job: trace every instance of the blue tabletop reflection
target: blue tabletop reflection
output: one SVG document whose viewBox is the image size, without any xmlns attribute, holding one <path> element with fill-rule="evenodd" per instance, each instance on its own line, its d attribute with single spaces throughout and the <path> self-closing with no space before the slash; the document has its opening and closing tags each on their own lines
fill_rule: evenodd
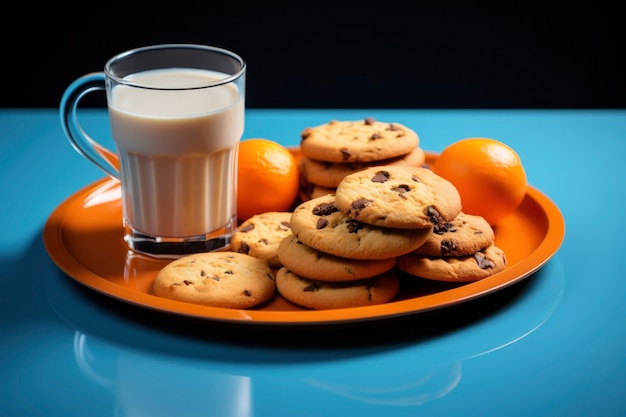
<svg viewBox="0 0 626 417">
<path fill-rule="evenodd" d="M 218 416 L 244 416 L 292 412 L 298 415 L 333 415 L 339 410 L 371 412 L 373 406 L 383 411 L 392 407 L 397 415 L 412 415 L 416 410 L 453 392 L 463 378 L 465 364 L 473 358 L 507 348 L 540 328 L 558 308 L 566 284 L 559 256 L 521 284 L 460 307 L 411 318 L 358 328 L 259 331 L 247 325 L 217 326 L 198 321 L 173 317 L 111 300 L 82 286 L 44 262 L 23 278 L 24 291 L 37 290 L 30 296 L 45 301 L 52 311 L 46 324 L 36 329 L 20 329 L 38 333 L 39 342 L 16 360 L 27 369 L 16 367 L 11 377 L 20 380 L 20 385 L 29 387 L 29 392 L 20 393 L 27 404 L 38 396 L 51 403 L 58 402 L 59 410 L 70 406 L 78 411 L 89 404 L 114 404 L 109 407 L 97 408 L 91 415 L 133 416 L 140 410 L 150 416 L 195 415 L 199 409 L 211 409 Z M 39 381 L 42 373 L 57 376 L 55 383 Z M 38 365 L 29 371 L 28 364 L 36 356 Z M 18 332 L 10 336 L 13 343 L 20 343 Z M 31 250 L 42 251 L 41 243 L 35 242 Z M 65 403 L 60 399 L 68 398 L 70 385 L 72 402 Z"/>
</svg>

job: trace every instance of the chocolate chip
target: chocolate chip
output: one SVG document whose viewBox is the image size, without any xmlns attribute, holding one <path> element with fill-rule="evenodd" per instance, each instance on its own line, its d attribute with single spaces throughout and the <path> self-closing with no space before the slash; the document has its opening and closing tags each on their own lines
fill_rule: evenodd
<svg viewBox="0 0 626 417">
<path fill-rule="evenodd" d="M 352 210 L 359 211 L 367 207 L 373 203 L 373 202 L 374 201 L 363 198 L 353 201 L 351 205 L 352 209 Z"/>
<path fill-rule="evenodd" d="M 261 239 L 257 242 L 264 244 L 264 245 L 268 245 L 269 243 L 267 238 L 263 238 Z"/>
<path fill-rule="evenodd" d="M 474 257 L 479 267 L 484 270 L 485 269 L 493 268 L 496 266 L 495 263 L 490 260 L 483 254 L 479 252 L 478 252 L 474 254 Z"/>
<path fill-rule="evenodd" d="M 390 176 L 389 172 L 387 171 L 378 171 L 371 180 L 372 182 L 379 183 L 383 183 L 389 180 Z"/>
<path fill-rule="evenodd" d="M 311 210 L 314 215 L 321 216 L 329 215 L 340 210 L 336 207 L 334 203 L 324 203 L 316 206 Z"/>
<path fill-rule="evenodd" d="M 301 134 L 301 140 L 303 141 L 307 139 L 310 136 L 311 132 L 309 129 L 305 129 Z"/>
<path fill-rule="evenodd" d="M 234 275 L 234 272 L 231 270 L 227 270 L 223 272 L 225 273 L 223 274 L 230 275 Z"/>
<path fill-rule="evenodd" d="M 437 225 L 443 223 L 442 218 L 439 212 L 432 206 L 428 206 L 426 212 L 426 213 L 430 220 L 434 225 Z"/>
<path fill-rule="evenodd" d="M 396 186 L 398 187 L 391 188 L 391 191 L 398 192 L 396 193 L 402 194 L 410 191 L 410 187 L 409 186 L 405 184 L 401 184 L 401 185 Z"/>
<path fill-rule="evenodd" d="M 370 140 L 377 140 L 382 138 L 383 137 L 382 135 L 378 133 L 375 133 L 370 136 Z"/>
<path fill-rule="evenodd" d="M 441 235 L 447 232 L 456 232 L 457 230 L 453 223 L 447 222 L 446 223 L 436 224 L 435 224 L 433 228 L 433 232 L 436 234 Z"/>
<path fill-rule="evenodd" d="M 392 131 L 400 131 L 401 129 L 401 128 L 392 123 L 390 123 L 387 129 L 387 130 Z"/>
<path fill-rule="evenodd" d="M 357 233 L 359 229 L 360 231 L 364 226 L 363 224 L 355 220 L 348 220 L 346 223 L 347 228 L 350 234 L 351 233 Z"/>
<path fill-rule="evenodd" d="M 457 250 L 457 246 L 456 245 L 452 240 L 449 240 L 445 239 L 447 240 L 442 240 L 441 245 L 441 252 L 442 256 L 446 256 L 448 255 L 452 252 Z"/>
<path fill-rule="evenodd" d="M 365 125 L 373 125 L 375 123 L 375 119 L 371 117 L 366 117 L 364 121 L 365 123 Z"/>
<path fill-rule="evenodd" d="M 315 292 L 319 290 L 319 286 L 315 283 L 311 283 L 311 284 L 303 289 L 304 292 Z"/>
<path fill-rule="evenodd" d="M 349 159 L 350 158 L 352 154 L 350 150 L 346 148 L 342 148 L 341 150 L 340 148 L 341 155 L 342 153 L 342 158 L 344 161 Z"/>
<path fill-rule="evenodd" d="M 283 221 L 278 225 L 278 229 L 282 231 L 286 231 L 290 230 L 290 223 L 286 221 Z"/>
<path fill-rule="evenodd" d="M 327 219 L 323 218 L 319 218 L 316 225 L 316 229 L 322 229 L 326 227 L 329 223 Z"/>
<path fill-rule="evenodd" d="M 183 281 L 185 285 L 193 285 L 193 282 L 188 280 L 185 280 Z"/>
<path fill-rule="evenodd" d="M 253 224 L 249 224 L 240 229 L 240 231 L 246 233 L 255 229 L 255 225 Z"/>
<path fill-rule="evenodd" d="M 252 292 L 248 289 L 245 289 L 242 293 L 242 295 L 249 297 L 252 296 Z"/>
<path fill-rule="evenodd" d="M 246 241 L 242 242 L 238 252 L 241 253 L 245 254 L 249 254 L 250 248 Z"/>
</svg>

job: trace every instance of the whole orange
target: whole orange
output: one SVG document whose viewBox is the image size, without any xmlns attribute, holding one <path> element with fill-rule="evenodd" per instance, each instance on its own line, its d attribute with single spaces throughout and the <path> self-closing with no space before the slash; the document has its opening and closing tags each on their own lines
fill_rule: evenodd
<svg viewBox="0 0 626 417">
<path fill-rule="evenodd" d="M 447 146 L 438 157 L 431 168 L 435 173 L 451 182 L 458 190 L 461 197 L 463 212 L 484 217 L 493 227 L 503 219 L 515 211 L 525 196 L 528 184 L 525 170 L 518 154 L 509 146 L 497 140 L 488 138 L 466 138 Z"/>
<path fill-rule="evenodd" d="M 298 195 L 299 185 L 299 174 L 297 161 L 292 153 L 284 146 L 271 140 L 260 138 L 253 138 L 240 141 L 238 152 L 237 215 L 240 220 L 245 220 L 256 214 L 274 211 L 288 211 L 294 203 Z"/>
</svg>

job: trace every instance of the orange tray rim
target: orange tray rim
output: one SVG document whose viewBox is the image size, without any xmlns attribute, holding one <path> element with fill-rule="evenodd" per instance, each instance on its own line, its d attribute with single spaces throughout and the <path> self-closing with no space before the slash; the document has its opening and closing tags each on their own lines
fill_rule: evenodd
<svg viewBox="0 0 626 417">
<path fill-rule="evenodd" d="M 395 318 L 454 306 L 493 293 L 516 283 L 530 276 L 541 268 L 551 259 L 561 246 L 565 233 L 565 223 L 561 212 L 552 200 L 536 188 L 529 186 L 525 198 L 533 200 L 542 209 L 548 220 L 544 238 L 525 258 L 509 266 L 505 270 L 490 277 L 454 288 L 423 296 L 371 306 L 326 310 L 277 311 L 249 309 L 245 310 L 203 306 L 166 299 L 116 284 L 88 269 L 72 256 L 64 244 L 60 227 L 68 210 L 68 202 L 77 196 L 112 180 L 108 178 L 103 178 L 81 189 L 60 204 L 50 215 L 44 227 L 43 238 L 45 247 L 51 259 L 64 273 L 81 284 L 105 295 L 140 307 L 166 313 L 215 322 L 234 324 L 273 326 L 292 326 L 344 324 Z"/>
</svg>

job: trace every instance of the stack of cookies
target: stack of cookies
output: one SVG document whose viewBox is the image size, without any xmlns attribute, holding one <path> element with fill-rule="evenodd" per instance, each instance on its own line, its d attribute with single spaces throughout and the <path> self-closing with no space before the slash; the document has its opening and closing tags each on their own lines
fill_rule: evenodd
<svg viewBox="0 0 626 417">
<path fill-rule="evenodd" d="M 425 159 L 425 153 L 419 146 L 419 137 L 414 131 L 398 123 L 379 122 L 371 118 L 357 121 L 331 121 L 325 124 L 304 129 L 301 135 L 301 151 L 303 156 L 300 161 L 301 189 L 300 197 L 303 201 L 323 195 L 333 193 L 343 178 L 349 174 L 371 166 L 382 165 L 394 165 L 421 166 Z"/>
<path fill-rule="evenodd" d="M 299 305 L 314 309 L 322 309 L 366 306 L 391 301 L 399 291 L 400 282 L 396 273 L 400 271 L 423 278 L 453 281 L 471 281 L 480 279 L 504 269 L 506 261 L 503 251 L 494 245 L 494 231 L 483 218 L 462 213 L 459 193 L 451 183 L 424 167 L 394 166 L 374 166 L 349 174 L 338 185 L 335 193 L 313 198 L 296 207 L 290 221 L 292 235 L 283 239 L 279 245 L 278 256 L 283 266 L 276 274 L 277 291 L 285 298 Z"/>
<path fill-rule="evenodd" d="M 426 243 L 433 233 L 433 224 L 451 221 L 461 212 L 460 196 L 453 185 L 426 168 L 402 166 L 378 166 L 368 168 L 349 174 L 339 183 L 335 194 L 329 194 L 303 202 L 293 212 L 290 223 L 293 236 L 284 239 L 279 246 L 279 258 L 283 264 L 276 277 L 277 290 L 285 298 L 297 304 L 314 309 L 353 307 L 385 303 L 393 299 L 399 290 L 399 282 L 395 266 L 399 257 L 412 253 Z"/>
<path fill-rule="evenodd" d="M 416 250 L 427 240 L 432 231 L 427 227 L 418 231 L 384 228 L 363 223 L 340 211 L 334 195 L 329 194 L 302 202 L 293 212 L 290 223 L 292 235 L 282 239 L 278 249 L 278 256 L 283 265 L 276 273 L 277 291 L 286 299 L 301 306 L 313 309 L 327 309 L 366 306 L 385 303 L 394 298 L 399 289 L 399 281 L 394 268 L 398 257 Z"/>
</svg>

